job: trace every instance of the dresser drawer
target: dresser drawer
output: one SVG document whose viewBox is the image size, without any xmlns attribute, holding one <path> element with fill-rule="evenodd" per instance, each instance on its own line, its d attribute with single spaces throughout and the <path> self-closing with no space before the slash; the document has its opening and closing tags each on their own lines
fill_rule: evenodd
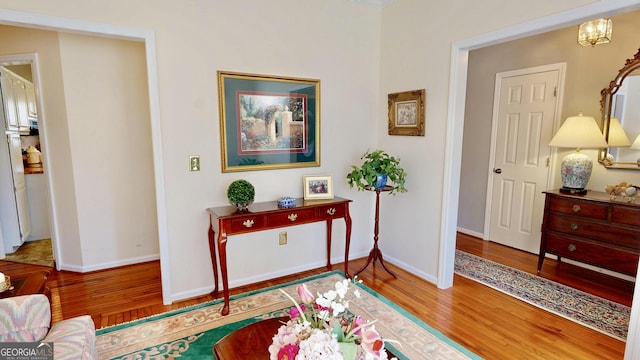
<svg viewBox="0 0 640 360">
<path fill-rule="evenodd" d="M 321 218 L 327 219 L 332 218 L 343 218 L 345 215 L 345 208 L 343 205 L 335 206 L 330 205 L 326 206 L 323 206 L 318 208 L 318 217 Z"/>
<path fill-rule="evenodd" d="M 640 249 L 640 235 L 636 229 L 626 228 L 603 222 L 593 221 L 579 217 L 558 215 L 554 215 L 549 216 L 547 228 L 552 231 L 560 232 L 574 236 L 592 239 L 602 242 L 623 246 L 635 249 Z"/>
<path fill-rule="evenodd" d="M 257 216 L 253 215 L 255 216 L 250 216 L 238 218 L 234 218 L 230 223 L 230 229 L 227 229 L 228 234 L 245 232 L 250 231 L 254 231 L 263 227 L 264 225 L 264 221 L 262 216 Z"/>
<path fill-rule="evenodd" d="M 627 206 L 614 205 L 611 209 L 611 221 L 617 223 L 635 226 L 640 226 L 640 208 Z"/>
<path fill-rule="evenodd" d="M 592 218 L 605 220 L 607 216 L 608 205 L 603 203 L 590 202 L 571 198 L 562 198 L 552 197 L 550 200 L 550 211 L 559 213 L 570 214 L 578 216 Z"/>
<path fill-rule="evenodd" d="M 546 244 L 546 251 L 549 253 L 605 268 L 632 276 L 636 275 L 639 257 L 638 253 L 628 252 L 612 247 L 605 246 L 588 241 L 584 241 L 575 238 L 563 236 L 562 234 L 548 233 Z"/>
<path fill-rule="evenodd" d="M 268 215 L 267 220 L 267 224 L 270 226 L 282 226 L 293 225 L 297 223 L 304 223 L 316 218 L 315 209 L 299 209 L 293 208 L 289 211 L 275 214 Z"/>
</svg>

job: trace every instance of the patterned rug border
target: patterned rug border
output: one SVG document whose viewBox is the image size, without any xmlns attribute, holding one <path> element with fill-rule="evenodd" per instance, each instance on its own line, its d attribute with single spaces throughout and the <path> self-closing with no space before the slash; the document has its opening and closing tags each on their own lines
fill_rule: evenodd
<svg viewBox="0 0 640 360">
<path fill-rule="evenodd" d="M 456 250 L 455 273 L 459 275 L 511 296 L 529 304 L 604 334 L 624 342 L 626 341 L 630 311 L 629 307 L 579 290 L 530 273 L 503 265 L 498 263 L 460 250 Z M 479 262 L 483 262 L 500 269 L 517 275 L 534 279 L 538 282 L 546 284 L 555 289 L 558 288 L 569 293 L 574 293 L 576 298 L 589 298 L 593 303 L 604 304 L 610 308 L 614 308 L 615 312 L 626 315 L 626 326 L 608 327 L 604 324 L 599 326 L 593 325 L 582 319 L 568 313 L 566 313 L 571 311 L 564 309 L 561 311 L 553 309 L 540 303 L 540 300 L 526 298 L 510 289 L 506 289 L 488 281 L 479 275 L 463 273 L 464 269 L 460 269 L 459 262 L 461 257 L 465 256 L 471 258 L 475 261 Z M 498 284 L 506 285 L 502 281 Z"/>
</svg>

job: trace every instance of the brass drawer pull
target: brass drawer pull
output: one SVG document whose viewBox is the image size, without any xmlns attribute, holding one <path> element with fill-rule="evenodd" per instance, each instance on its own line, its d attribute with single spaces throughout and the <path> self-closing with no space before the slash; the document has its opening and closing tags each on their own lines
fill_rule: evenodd
<svg viewBox="0 0 640 360">
<path fill-rule="evenodd" d="M 580 205 L 575 204 L 577 205 L 573 205 L 572 209 L 574 213 L 577 213 L 581 211 L 581 209 Z"/>
<path fill-rule="evenodd" d="M 288 215 L 288 219 L 291 221 L 295 221 L 297 219 L 298 215 L 295 213 L 291 213 L 293 214 Z"/>
<path fill-rule="evenodd" d="M 577 224 L 573 223 L 570 225 L 570 229 L 575 231 L 576 230 L 580 227 Z"/>
<path fill-rule="evenodd" d="M 569 244 L 568 249 L 571 253 L 572 252 L 576 251 L 577 248 L 576 247 L 574 244 Z"/>
<path fill-rule="evenodd" d="M 330 208 L 328 209 L 327 210 L 327 214 L 330 215 L 334 215 L 336 212 L 335 208 Z"/>
<path fill-rule="evenodd" d="M 251 228 L 254 224 L 254 220 L 250 219 L 243 221 L 243 225 L 248 228 Z"/>
</svg>

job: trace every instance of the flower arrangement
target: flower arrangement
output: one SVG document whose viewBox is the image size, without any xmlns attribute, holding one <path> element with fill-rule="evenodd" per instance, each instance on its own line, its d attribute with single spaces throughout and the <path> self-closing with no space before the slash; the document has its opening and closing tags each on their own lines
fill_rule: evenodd
<svg viewBox="0 0 640 360">
<path fill-rule="evenodd" d="M 297 292 L 303 302 L 299 304 L 283 290 L 283 292 L 296 305 L 289 310 L 290 319 L 280 327 L 274 336 L 269 351 L 271 360 L 384 360 L 389 358 L 384 346 L 384 341 L 376 330 L 374 325 L 375 321 L 368 321 L 358 316 L 351 315 L 346 311 L 349 305 L 346 295 L 349 289 L 350 280 L 346 279 L 335 284 L 335 288 L 315 297 L 303 283 L 297 287 Z M 354 294 L 358 299 L 361 295 L 356 288 Z"/>
</svg>

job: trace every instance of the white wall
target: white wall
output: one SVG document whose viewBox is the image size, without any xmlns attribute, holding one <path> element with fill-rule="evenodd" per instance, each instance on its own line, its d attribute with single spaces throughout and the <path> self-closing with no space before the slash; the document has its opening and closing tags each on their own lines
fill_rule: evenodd
<svg viewBox="0 0 640 360">
<path fill-rule="evenodd" d="M 144 44 L 135 42 L 70 34 L 59 34 L 60 46 L 72 162 L 78 213 L 79 236 L 83 245 L 82 256 L 85 270 L 124 260 L 157 258 L 159 250 L 155 201 L 149 111 Z"/>
</svg>

